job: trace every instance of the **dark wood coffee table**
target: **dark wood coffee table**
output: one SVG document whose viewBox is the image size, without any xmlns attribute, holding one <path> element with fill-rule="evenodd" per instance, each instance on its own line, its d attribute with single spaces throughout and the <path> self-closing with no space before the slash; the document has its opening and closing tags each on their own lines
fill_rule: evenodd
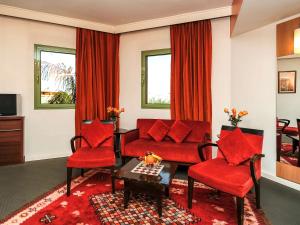
<svg viewBox="0 0 300 225">
<path fill-rule="evenodd" d="M 158 176 L 140 174 L 136 173 L 132 173 L 131 170 L 141 162 L 137 159 L 133 158 L 119 170 L 115 174 L 115 179 L 124 179 L 124 208 L 128 208 L 128 203 L 130 198 L 130 194 L 134 194 L 141 193 L 149 195 L 157 200 L 157 207 L 158 213 L 161 218 L 162 215 L 162 199 L 163 195 L 169 196 L 169 187 L 174 176 L 177 168 L 177 164 L 169 162 L 160 162 L 164 167 Z"/>
</svg>

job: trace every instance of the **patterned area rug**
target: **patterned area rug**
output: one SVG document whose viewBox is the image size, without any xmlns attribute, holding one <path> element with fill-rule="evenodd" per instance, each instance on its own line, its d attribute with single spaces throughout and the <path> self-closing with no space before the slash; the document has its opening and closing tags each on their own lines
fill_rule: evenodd
<svg viewBox="0 0 300 225">
<path fill-rule="evenodd" d="M 124 209 L 123 202 L 123 191 L 119 191 L 114 194 L 110 193 L 106 193 L 97 195 L 92 195 L 90 198 L 91 203 L 94 208 L 96 213 L 103 224 L 109 224 L 113 221 L 119 224 L 137 224 L 141 225 L 145 224 L 149 224 L 153 225 L 158 224 L 183 224 L 181 225 L 190 224 L 194 224 L 201 221 L 201 219 L 194 216 L 186 210 L 181 208 L 178 208 L 176 204 L 173 200 L 167 198 L 163 200 L 163 215 L 160 219 L 157 212 L 156 201 L 152 198 L 142 195 L 132 196 L 127 209 Z"/>
<path fill-rule="evenodd" d="M 111 224 L 121 224 L 117 222 L 120 217 L 112 215 L 115 211 L 109 212 L 105 215 L 100 211 L 96 214 L 94 207 L 98 209 L 95 205 L 99 203 L 100 199 L 94 197 L 111 192 L 111 185 L 110 176 L 107 171 L 99 170 L 89 170 L 84 177 L 73 178 L 71 196 L 66 197 L 66 185 L 64 184 L 57 187 L 53 190 L 36 200 L 28 204 L 2 221 L 0 223 L 6 225 L 41 225 L 45 224 L 54 225 L 88 225 Z M 186 218 L 190 218 L 191 214 L 195 216 L 192 218 L 202 218 L 195 224 L 208 225 L 232 225 L 236 224 L 236 212 L 235 199 L 230 195 L 223 193 L 219 195 L 212 189 L 202 184 L 195 182 L 193 201 L 193 207 L 188 216 L 188 211 L 182 214 Z M 170 188 L 170 200 L 164 203 L 168 205 L 167 210 L 164 206 L 163 213 L 163 219 L 172 218 L 176 218 L 176 213 L 184 211 L 183 209 L 187 209 L 187 181 L 183 180 L 174 179 Z M 248 195 L 245 199 L 245 221 L 244 225 L 262 225 L 269 224 L 265 218 L 262 210 L 256 210 L 252 195 Z M 144 203 L 140 215 L 144 214 L 143 221 L 145 221 L 148 214 L 143 211 L 148 203 Z M 116 186 L 117 190 L 122 190 L 124 184 L 120 181 L 117 181 Z M 104 219 L 111 218 L 111 221 L 102 223 L 99 221 L 100 213 L 102 213 L 101 218 Z M 136 213 L 136 207 L 130 208 L 135 211 L 130 213 Z M 170 220 L 170 224 L 180 224 Z M 91 199 L 95 203 L 93 208 L 91 203 Z M 118 207 L 122 207 L 121 203 L 118 203 Z M 152 219 L 156 216 L 152 213 Z M 173 215 L 170 207 L 174 210 Z M 133 204 L 130 202 L 129 207 Z"/>
</svg>

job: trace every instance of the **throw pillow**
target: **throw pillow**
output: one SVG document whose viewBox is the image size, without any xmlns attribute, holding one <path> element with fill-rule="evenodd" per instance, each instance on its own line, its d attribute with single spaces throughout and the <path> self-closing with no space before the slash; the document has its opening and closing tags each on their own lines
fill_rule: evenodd
<svg viewBox="0 0 300 225">
<path fill-rule="evenodd" d="M 91 147 L 96 148 L 113 135 L 113 128 L 111 129 L 106 129 L 108 128 L 107 125 L 102 124 L 98 119 L 96 119 L 90 124 L 83 124 L 82 127 L 81 133 L 82 135 L 87 141 L 91 146 Z"/>
<path fill-rule="evenodd" d="M 243 133 L 240 129 L 241 128 L 236 128 L 234 131 L 217 141 L 219 148 L 226 160 L 230 165 L 238 165 L 245 161 L 249 159 L 255 154 L 255 150 L 253 146 L 249 143 L 247 139 Z"/>
<path fill-rule="evenodd" d="M 147 133 L 156 141 L 158 142 L 162 141 L 168 132 L 169 130 L 169 126 L 167 126 L 164 122 L 160 120 L 156 120 L 154 124 L 152 126 Z"/>
<path fill-rule="evenodd" d="M 186 124 L 179 120 L 178 120 L 174 122 L 174 123 L 170 129 L 169 133 L 168 131 L 168 136 L 172 138 L 176 143 L 182 143 L 183 141 L 189 134 L 192 130 L 192 128 L 186 125 Z"/>
</svg>

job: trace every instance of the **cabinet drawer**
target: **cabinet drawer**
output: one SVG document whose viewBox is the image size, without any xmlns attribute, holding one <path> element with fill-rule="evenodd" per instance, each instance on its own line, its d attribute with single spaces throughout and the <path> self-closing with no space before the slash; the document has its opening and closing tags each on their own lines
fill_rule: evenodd
<svg viewBox="0 0 300 225">
<path fill-rule="evenodd" d="M 16 143 L 0 143 L 0 165 L 15 163 L 19 163 L 23 162 L 23 155 L 21 145 Z"/>
<path fill-rule="evenodd" d="M 0 131 L 0 142 L 21 142 L 22 140 L 22 135 L 21 131 Z"/>
<path fill-rule="evenodd" d="M 3 130 L 5 131 L 6 130 L 22 129 L 22 120 L 1 120 L 0 123 L 0 131 Z"/>
</svg>

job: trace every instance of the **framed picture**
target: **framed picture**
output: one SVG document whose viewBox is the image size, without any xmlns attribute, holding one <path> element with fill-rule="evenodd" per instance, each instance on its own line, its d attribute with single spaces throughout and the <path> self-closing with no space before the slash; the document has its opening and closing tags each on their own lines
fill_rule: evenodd
<svg viewBox="0 0 300 225">
<path fill-rule="evenodd" d="M 278 74 L 278 93 L 296 93 L 296 71 L 279 71 Z"/>
</svg>

